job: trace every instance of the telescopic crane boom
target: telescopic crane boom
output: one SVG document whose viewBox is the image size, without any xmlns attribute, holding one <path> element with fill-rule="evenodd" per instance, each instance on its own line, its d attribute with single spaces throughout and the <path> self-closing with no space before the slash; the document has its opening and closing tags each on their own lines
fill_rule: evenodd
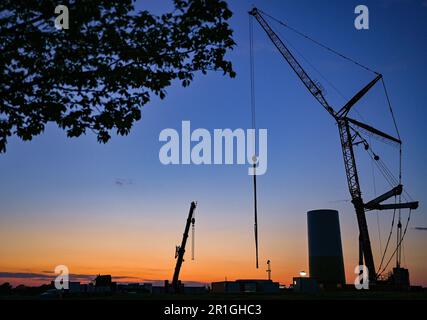
<svg viewBox="0 0 427 320">
<path fill-rule="evenodd" d="M 291 52 L 279 37 L 272 29 L 262 15 L 262 12 L 255 7 L 248 13 L 255 18 L 278 50 L 309 91 L 323 107 L 335 120 L 338 126 L 345 168 L 349 190 L 356 213 L 359 231 L 359 265 L 365 264 L 369 271 L 369 277 L 370 281 L 376 281 L 376 272 L 365 213 L 365 209 L 371 209 L 375 208 L 384 209 L 407 208 L 414 209 L 418 207 L 418 202 L 384 205 L 377 203 L 368 202 L 368 208 L 363 202 L 353 147 L 360 136 L 357 131 L 352 128 L 351 124 L 360 127 L 374 135 L 401 144 L 400 140 L 380 131 L 370 126 L 346 117 L 350 110 L 378 81 L 382 79 L 382 75 L 377 73 L 375 78 L 363 88 L 352 98 L 337 112 L 330 106 L 323 93 L 321 85 L 317 82 L 313 81 Z M 389 193 L 392 195 L 401 192 L 401 188 L 398 188 Z"/>
<path fill-rule="evenodd" d="M 176 246 L 176 251 L 175 258 L 177 258 L 177 260 L 175 268 L 172 282 L 172 286 L 174 290 L 175 293 L 178 293 L 180 289 L 179 280 L 179 276 L 181 267 L 184 260 L 185 248 L 189 232 L 190 227 L 191 223 L 193 226 L 195 222 L 194 213 L 194 211 L 196 207 L 196 202 L 191 202 L 191 204 L 183 236 L 181 246 Z"/>
</svg>

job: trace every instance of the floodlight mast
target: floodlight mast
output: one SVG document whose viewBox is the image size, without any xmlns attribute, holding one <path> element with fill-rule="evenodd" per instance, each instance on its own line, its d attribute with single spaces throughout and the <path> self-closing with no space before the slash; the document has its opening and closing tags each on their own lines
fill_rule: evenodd
<svg viewBox="0 0 427 320">
<path fill-rule="evenodd" d="M 370 126 L 346 117 L 353 106 L 382 78 L 381 74 L 376 73 L 376 77 L 363 88 L 352 98 L 337 112 L 329 104 L 324 95 L 321 85 L 317 82 L 313 81 L 281 39 L 272 29 L 263 16 L 261 11 L 255 7 L 248 13 L 254 17 L 278 50 L 309 91 L 323 107 L 335 120 L 338 126 L 345 168 L 349 190 L 356 213 L 359 231 L 359 264 L 367 267 L 369 271 L 369 280 L 374 283 L 377 278 L 375 266 L 366 218 L 365 214 L 365 210 L 378 209 L 395 209 L 394 204 L 382 205 L 378 203 L 372 204 L 372 201 L 368 203 L 371 207 L 365 205 L 362 197 L 353 146 L 360 135 L 350 124 L 360 127 L 374 135 L 401 144 L 400 140 L 380 131 Z M 402 188 L 395 188 L 380 200 L 384 201 L 393 195 L 402 193 Z M 418 202 L 403 204 L 396 204 L 403 208 L 409 208 L 414 209 L 418 206 Z"/>
</svg>

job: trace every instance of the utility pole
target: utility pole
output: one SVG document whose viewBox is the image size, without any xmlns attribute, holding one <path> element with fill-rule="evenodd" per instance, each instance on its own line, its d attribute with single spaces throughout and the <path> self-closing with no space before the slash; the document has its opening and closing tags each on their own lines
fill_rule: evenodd
<svg viewBox="0 0 427 320">
<path fill-rule="evenodd" d="M 267 269 L 266 271 L 268 275 L 268 280 L 271 280 L 271 264 L 270 260 L 267 260 Z"/>
</svg>

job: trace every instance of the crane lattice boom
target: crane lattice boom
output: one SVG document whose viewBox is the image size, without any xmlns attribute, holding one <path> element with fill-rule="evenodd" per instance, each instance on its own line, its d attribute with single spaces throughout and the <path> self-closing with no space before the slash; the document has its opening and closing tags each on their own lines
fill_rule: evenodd
<svg viewBox="0 0 427 320">
<path fill-rule="evenodd" d="M 377 73 L 375 78 L 364 87 L 353 97 L 337 112 L 332 108 L 324 96 L 320 84 L 313 81 L 284 43 L 272 29 L 257 8 L 254 8 L 248 13 L 256 19 L 275 46 L 312 95 L 335 120 L 338 126 L 345 168 L 349 190 L 356 213 L 359 231 L 359 264 L 363 264 L 363 257 L 369 272 L 369 277 L 371 281 L 376 281 L 376 272 L 369 235 L 368 227 L 365 214 L 365 206 L 362 196 L 354 152 L 355 139 L 359 136 L 358 132 L 350 125 L 354 125 L 382 138 L 396 143 L 401 144 L 400 140 L 382 132 L 379 130 L 355 120 L 348 118 L 347 115 L 351 109 L 378 81 L 382 79 L 382 75 Z M 389 209 L 404 208 L 409 208 L 414 209 L 418 206 L 418 202 L 384 205 L 376 203 L 377 208 Z"/>
</svg>

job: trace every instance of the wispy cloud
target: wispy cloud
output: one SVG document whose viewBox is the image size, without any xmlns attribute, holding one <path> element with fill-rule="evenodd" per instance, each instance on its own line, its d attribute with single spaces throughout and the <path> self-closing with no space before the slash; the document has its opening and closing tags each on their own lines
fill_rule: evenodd
<svg viewBox="0 0 427 320">
<path fill-rule="evenodd" d="M 0 278 L 12 278 L 25 279 L 40 280 L 49 281 L 53 280 L 56 276 L 57 275 L 50 271 L 43 272 L 42 273 L 20 272 L 0 272 Z M 85 281 L 89 281 L 94 279 L 97 275 L 81 274 L 70 274 L 69 276 L 71 280 Z"/>
<path fill-rule="evenodd" d="M 35 283 L 32 281 L 36 281 L 36 283 L 48 283 L 53 280 L 54 280 L 57 275 L 51 271 L 42 271 L 41 273 L 27 272 L 0 272 L 0 279 L 6 279 L 6 281 L 10 281 L 11 279 L 15 279 L 20 282 L 29 283 Z M 150 283 L 155 286 L 164 286 L 164 279 L 154 279 L 131 276 L 122 275 L 116 276 L 112 275 L 113 281 L 121 283 L 140 283 L 144 282 L 146 283 Z M 89 274 L 69 274 L 70 281 L 89 282 L 95 279 L 97 275 Z M 203 287 L 209 284 L 207 283 L 195 281 L 183 281 L 184 284 L 188 286 L 199 286 Z"/>
<path fill-rule="evenodd" d="M 114 180 L 114 184 L 117 186 L 119 186 L 132 185 L 133 183 L 133 181 L 131 179 L 117 178 Z"/>
<path fill-rule="evenodd" d="M 36 279 L 51 279 L 52 277 L 51 275 L 34 273 L 30 273 L 12 272 L 0 272 L 0 278 L 14 278 L 29 279 L 27 278 Z"/>
<path fill-rule="evenodd" d="M 0 278 L 28 279 L 40 281 L 49 281 L 54 280 L 57 275 L 52 271 L 41 271 L 41 273 L 27 272 L 0 272 Z M 95 279 L 97 275 L 95 274 L 76 274 L 70 273 L 69 277 L 71 281 L 91 281 Z M 123 275 L 113 276 L 112 277 L 114 281 L 119 281 L 131 279 L 139 280 L 140 278 L 132 276 Z"/>
</svg>

